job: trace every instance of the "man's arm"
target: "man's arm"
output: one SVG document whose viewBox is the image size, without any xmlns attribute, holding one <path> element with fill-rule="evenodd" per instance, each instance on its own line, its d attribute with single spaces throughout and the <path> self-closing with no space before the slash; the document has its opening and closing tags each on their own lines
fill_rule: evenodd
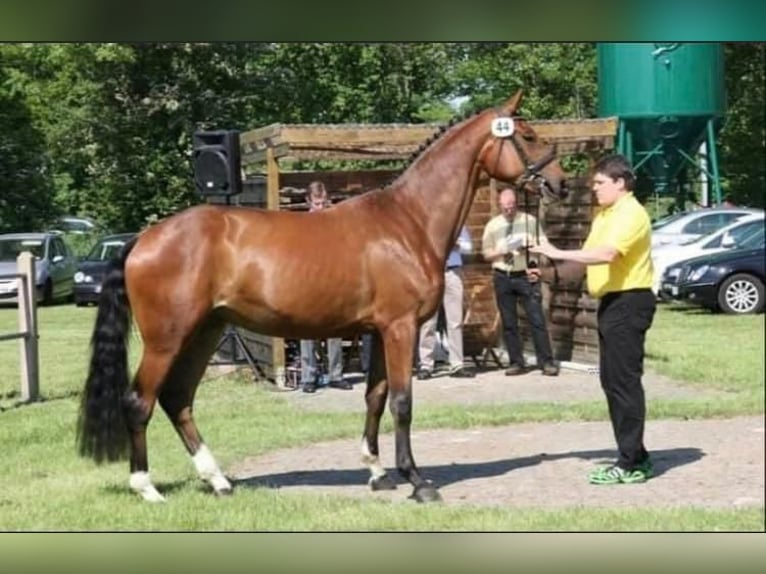
<svg viewBox="0 0 766 574">
<path fill-rule="evenodd" d="M 584 249 L 574 250 L 565 250 L 559 249 L 548 243 L 544 243 L 538 246 L 530 248 L 530 252 L 545 255 L 551 259 L 572 261 L 582 263 L 588 265 L 610 263 L 620 254 L 616 247 L 608 246 L 601 246 Z"/>
</svg>

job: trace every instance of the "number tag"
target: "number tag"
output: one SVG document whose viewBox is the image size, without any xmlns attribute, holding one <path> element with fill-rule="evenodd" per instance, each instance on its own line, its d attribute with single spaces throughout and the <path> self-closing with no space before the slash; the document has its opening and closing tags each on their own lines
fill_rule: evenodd
<svg viewBox="0 0 766 574">
<path fill-rule="evenodd" d="M 492 119 L 491 130 L 492 135 L 499 138 L 506 138 L 512 136 L 515 128 L 513 118 L 507 117 L 503 117 Z"/>
</svg>

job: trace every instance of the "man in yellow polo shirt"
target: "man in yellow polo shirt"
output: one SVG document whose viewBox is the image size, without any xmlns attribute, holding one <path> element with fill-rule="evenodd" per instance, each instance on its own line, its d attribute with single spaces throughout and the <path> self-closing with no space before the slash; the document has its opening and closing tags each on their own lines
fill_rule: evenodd
<svg viewBox="0 0 766 574">
<path fill-rule="evenodd" d="M 635 176 L 628 161 L 622 155 L 611 155 L 596 163 L 592 184 L 600 209 L 594 217 L 590 232 L 581 250 L 561 250 L 547 243 L 529 250 L 557 260 L 569 260 L 587 265 L 587 283 L 589 292 L 600 300 L 597 318 L 600 349 L 600 380 L 607 399 L 611 421 L 618 448 L 618 458 L 614 465 L 597 469 L 588 476 L 592 484 L 612 484 L 644 482 L 653 475 L 651 461 L 643 443 L 645 420 L 645 398 L 642 382 L 645 335 L 652 322 L 656 305 L 655 297 L 651 290 L 653 273 L 651 258 L 651 228 L 649 215 L 633 195 Z"/>
</svg>

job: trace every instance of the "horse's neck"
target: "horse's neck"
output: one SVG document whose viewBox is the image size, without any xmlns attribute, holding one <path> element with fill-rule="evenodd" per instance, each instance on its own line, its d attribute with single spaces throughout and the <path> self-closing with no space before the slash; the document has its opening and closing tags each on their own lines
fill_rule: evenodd
<svg viewBox="0 0 766 574">
<path fill-rule="evenodd" d="M 405 172 L 400 182 L 407 199 L 414 206 L 410 213 L 417 214 L 437 256 L 444 261 L 453 247 L 460 228 L 464 223 L 475 193 L 475 182 L 479 169 L 477 162 L 478 155 L 487 137 L 489 126 L 482 114 L 453 126 L 427 149 L 422 154 Z"/>
</svg>

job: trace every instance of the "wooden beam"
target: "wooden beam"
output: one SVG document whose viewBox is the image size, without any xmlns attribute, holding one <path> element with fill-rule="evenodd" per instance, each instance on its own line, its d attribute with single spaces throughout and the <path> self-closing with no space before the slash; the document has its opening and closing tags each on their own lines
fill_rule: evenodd
<svg viewBox="0 0 766 574">
<path fill-rule="evenodd" d="M 260 149 L 249 149 L 241 151 L 241 161 L 242 165 L 247 165 L 251 164 L 268 162 L 268 153 L 271 153 L 272 157 L 277 158 L 285 157 L 290 154 L 290 145 L 286 143 L 281 143 L 274 146 L 264 147 Z"/>
<path fill-rule="evenodd" d="M 275 158 L 286 157 L 297 159 L 334 159 L 345 160 L 376 159 L 381 160 L 406 159 L 422 144 L 437 133 L 440 128 L 440 124 L 374 124 L 370 125 L 326 124 L 274 124 L 246 132 L 240 136 L 243 164 L 267 162 L 266 149 L 273 149 Z M 598 148 L 613 148 L 618 122 L 616 117 L 579 120 L 550 120 L 529 122 L 541 138 L 557 145 L 559 153 L 576 153 Z"/>
<path fill-rule="evenodd" d="M 276 123 L 240 133 L 240 144 L 251 144 L 274 138 L 280 135 L 283 129 L 283 124 Z"/>
<path fill-rule="evenodd" d="M 567 139 L 586 140 L 595 138 L 610 137 L 614 137 L 617 132 L 618 121 L 616 117 L 603 118 L 580 120 L 570 120 L 530 121 L 529 123 L 533 128 L 539 137 L 551 140 Z"/>
<path fill-rule="evenodd" d="M 350 126 L 341 124 L 337 126 L 319 125 L 292 125 L 284 126 L 282 136 L 284 141 L 288 142 L 292 145 L 298 145 L 308 147 L 324 147 L 328 145 L 354 144 L 359 145 L 376 145 L 419 144 L 436 133 L 440 128 L 440 124 L 414 124 L 356 125 Z"/>
<path fill-rule="evenodd" d="M 266 150 L 267 158 L 267 209 L 276 210 L 280 210 L 279 177 L 279 167 L 273 149 L 270 148 Z M 271 342 L 272 364 L 273 374 L 275 382 L 278 386 L 283 387 L 286 385 L 286 371 L 285 348 L 284 339 L 277 337 L 273 337 Z"/>
</svg>

